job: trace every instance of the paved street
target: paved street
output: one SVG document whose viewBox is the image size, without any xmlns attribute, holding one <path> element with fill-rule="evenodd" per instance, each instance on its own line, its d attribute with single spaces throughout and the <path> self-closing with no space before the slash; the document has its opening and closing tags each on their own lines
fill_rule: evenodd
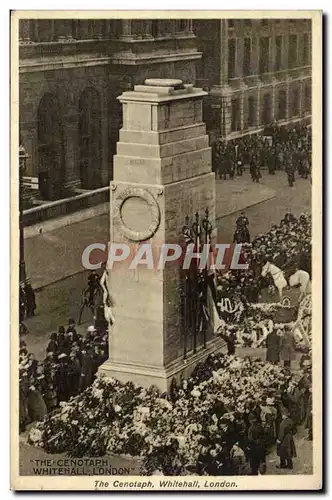
<svg viewBox="0 0 332 500">
<path fill-rule="evenodd" d="M 59 325 L 67 323 L 69 317 L 77 318 L 80 305 L 81 293 L 87 282 L 87 273 L 81 266 L 81 256 L 82 246 L 93 241 L 107 241 L 109 218 L 104 214 L 69 226 L 60 228 L 26 240 L 26 259 L 28 272 L 34 286 L 37 281 L 46 283 L 45 275 L 56 277 L 70 275 L 65 279 L 56 282 L 37 292 L 37 316 L 25 321 L 31 333 L 27 336 L 28 348 L 40 358 L 44 358 L 44 353 L 50 332 L 56 329 Z M 293 188 L 288 188 L 286 176 L 283 172 L 272 177 L 263 171 L 262 186 L 252 183 L 247 171 L 243 177 L 225 181 L 217 181 L 217 204 L 219 213 L 228 214 L 218 220 L 218 233 L 219 241 L 229 243 L 232 238 L 237 217 L 248 201 L 255 204 L 244 210 L 250 221 L 251 236 L 268 231 L 272 224 L 279 222 L 286 212 L 290 210 L 297 216 L 303 211 L 310 211 L 310 197 L 311 183 L 299 178 Z M 84 329 L 92 320 L 91 313 L 87 310 L 83 317 Z M 238 211 L 229 214 L 233 209 Z"/>
</svg>

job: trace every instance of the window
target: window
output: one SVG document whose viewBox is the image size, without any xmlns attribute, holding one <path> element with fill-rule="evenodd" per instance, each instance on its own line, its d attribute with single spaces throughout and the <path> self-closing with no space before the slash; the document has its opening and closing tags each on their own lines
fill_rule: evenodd
<svg viewBox="0 0 332 500">
<path fill-rule="evenodd" d="M 187 25 L 187 21 L 182 19 L 179 22 L 179 31 L 182 32 L 186 31 Z"/>
<path fill-rule="evenodd" d="M 252 26 L 252 22 L 251 19 L 245 19 L 244 22 L 244 26 L 246 27 L 250 27 Z"/>
<path fill-rule="evenodd" d="M 276 46 L 276 50 L 275 69 L 276 71 L 280 71 L 282 68 L 282 36 L 277 36 L 275 40 Z"/>
<path fill-rule="evenodd" d="M 50 20 L 44 19 L 39 19 L 37 22 L 38 41 L 41 42 L 47 42 L 54 41 L 55 37 L 55 30 L 54 26 L 59 24 L 59 20 L 54 23 L 55 22 Z"/>
<path fill-rule="evenodd" d="M 233 99 L 231 103 L 231 129 L 232 131 L 236 131 L 240 130 L 241 126 L 240 113 L 240 101 L 237 97 L 237 99 Z"/>
<path fill-rule="evenodd" d="M 256 101 L 254 96 L 249 96 L 248 99 L 248 127 L 251 127 L 256 125 Z"/>
<path fill-rule="evenodd" d="M 230 28 L 234 28 L 235 24 L 235 20 L 233 19 L 229 19 L 228 22 L 228 27 Z"/>
<path fill-rule="evenodd" d="M 158 25 L 159 35 L 162 36 L 169 36 L 174 32 L 175 28 L 174 22 L 171 20 L 163 20 L 165 19 L 158 21 Z"/>
<path fill-rule="evenodd" d="M 291 96 L 291 116 L 295 116 L 299 115 L 299 89 L 300 88 L 296 87 L 292 89 Z"/>
<path fill-rule="evenodd" d="M 262 123 L 265 125 L 267 125 L 271 123 L 271 95 L 267 93 L 263 95 L 263 99 L 262 116 Z"/>
<path fill-rule="evenodd" d="M 281 89 L 283 90 L 279 90 L 278 95 L 278 119 L 285 119 L 286 117 L 286 110 L 287 98 L 287 94 L 285 89 Z"/>
<path fill-rule="evenodd" d="M 146 33 L 146 24 L 144 20 L 132 20 L 132 34 L 138 35 L 142 35 Z"/>
<path fill-rule="evenodd" d="M 309 52 L 310 48 L 309 41 L 309 33 L 304 33 L 303 38 L 303 43 L 302 62 L 303 66 L 307 66 L 309 63 Z"/>
<path fill-rule="evenodd" d="M 232 38 L 228 40 L 228 78 L 230 79 L 235 77 L 235 72 L 236 52 L 236 38 Z"/>
<path fill-rule="evenodd" d="M 243 76 L 247 76 L 250 75 L 251 71 L 251 38 L 244 38 L 244 46 L 243 65 Z"/>
<path fill-rule="evenodd" d="M 304 100 L 305 98 L 304 107 L 306 113 L 310 113 L 311 111 L 311 86 L 312 85 L 308 84 L 306 86 L 305 84 Z"/>
<path fill-rule="evenodd" d="M 293 34 L 289 36 L 288 53 L 288 67 L 291 69 L 296 67 L 297 65 L 297 59 L 298 43 L 297 34 Z"/>
<path fill-rule="evenodd" d="M 259 49 L 259 74 L 267 73 L 269 70 L 269 52 L 270 38 L 268 37 L 262 37 L 260 38 Z"/>
<path fill-rule="evenodd" d="M 267 26 L 268 24 L 268 19 L 261 19 L 260 22 L 261 26 Z"/>
</svg>

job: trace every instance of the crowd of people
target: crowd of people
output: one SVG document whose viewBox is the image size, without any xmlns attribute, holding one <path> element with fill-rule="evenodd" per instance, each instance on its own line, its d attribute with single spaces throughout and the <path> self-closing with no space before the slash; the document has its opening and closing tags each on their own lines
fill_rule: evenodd
<svg viewBox="0 0 332 500">
<path fill-rule="evenodd" d="M 51 333 L 46 351 L 46 355 L 44 361 L 36 361 L 34 354 L 28 352 L 27 346 L 24 337 L 20 337 L 19 364 L 19 412 L 20 432 L 24 431 L 30 422 L 41 421 L 47 413 L 55 410 L 62 401 L 68 401 L 71 397 L 75 397 L 87 388 L 93 382 L 99 366 L 108 359 L 108 332 L 90 325 L 84 337 L 77 332 L 74 319 L 69 319 L 68 327 L 60 326 L 57 332 Z"/>
<path fill-rule="evenodd" d="M 298 125 L 292 128 L 280 127 L 276 124 L 273 124 L 265 130 L 262 135 L 254 134 L 245 136 L 238 139 L 231 140 L 226 143 L 221 140 L 216 141 L 212 148 L 213 154 L 213 167 L 217 177 L 220 179 L 234 178 L 236 176 L 242 176 L 245 166 L 249 166 L 250 174 L 253 182 L 259 183 L 262 176 L 261 168 L 266 168 L 271 176 L 277 171 L 283 170 L 286 172 L 289 186 L 293 186 L 295 179 L 295 174 L 297 171 L 299 176 L 306 179 L 310 176 L 311 168 L 311 129 L 303 125 Z"/>
<path fill-rule="evenodd" d="M 267 386 L 265 396 L 259 405 L 252 406 L 246 418 L 241 424 L 235 420 L 228 424 L 227 438 L 221 439 L 219 444 L 214 442 L 214 453 L 206 453 L 212 443 L 206 442 L 202 449 L 196 465 L 196 473 L 214 475 L 251 475 L 264 474 L 266 470 L 266 457 L 271 451 L 273 446 L 277 444 L 277 452 L 280 462 L 277 468 L 284 469 L 293 469 L 293 458 L 297 456 L 294 437 L 299 426 L 303 425 L 308 431 L 305 439 L 312 440 L 312 413 L 311 372 L 311 357 L 305 353 L 301 358 L 300 365 L 301 371 L 298 381 L 287 367 L 284 371 L 284 377 L 289 380 L 286 391 L 280 391 L 273 394 Z M 229 411 L 220 404 L 215 414 L 222 414 Z M 194 372 L 191 378 L 196 378 Z"/>
<path fill-rule="evenodd" d="M 249 264 L 248 270 L 230 270 L 225 273 L 219 273 L 217 277 L 217 288 L 221 297 L 228 297 L 241 296 L 245 301 L 254 302 L 258 301 L 260 291 L 272 278 L 261 278 L 261 268 L 268 260 L 281 268 L 287 277 L 298 269 L 308 272 L 311 278 L 311 216 L 304 213 L 298 218 L 288 211 L 278 226 L 276 223 L 266 234 L 260 234 L 253 238 L 252 243 L 243 243 L 243 260 Z M 249 236 L 249 221 L 243 213 L 237 222 L 236 234 L 239 228 L 245 227 Z"/>
</svg>

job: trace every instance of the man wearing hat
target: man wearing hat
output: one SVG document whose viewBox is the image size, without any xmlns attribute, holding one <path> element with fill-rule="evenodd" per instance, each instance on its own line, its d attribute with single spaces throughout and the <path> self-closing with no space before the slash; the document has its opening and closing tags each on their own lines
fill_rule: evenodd
<svg viewBox="0 0 332 500">
<path fill-rule="evenodd" d="M 296 450 L 294 441 L 293 436 L 294 425 L 293 421 L 289 418 L 289 412 L 286 408 L 282 408 L 282 419 L 279 430 L 277 442 L 277 454 L 280 459 L 280 464 L 277 468 L 284 468 L 293 469 L 293 458 L 296 457 Z"/>
<path fill-rule="evenodd" d="M 76 323 L 74 319 L 72 318 L 71 317 L 68 321 L 68 327 L 66 331 L 67 335 L 68 333 L 72 333 L 72 339 L 75 343 L 76 340 L 77 342 L 78 336 L 76 329 Z"/>
<path fill-rule="evenodd" d="M 267 335 L 266 340 L 266 361 L 271 363 L 276 364 L 279 362 L 280 354 L 280 336 L 277 331 L 274 329 Z"/>
<path fill-rule="evenodd" d="M 68 376 L 68 357 L 65 353 L 61 353 L 58 357 L 59 364 L 57 372 L 57 397 L 59 402 L 63 401 L 67 401 L 68 397 L 68 381 L 69 383 Z"/>
</svg>

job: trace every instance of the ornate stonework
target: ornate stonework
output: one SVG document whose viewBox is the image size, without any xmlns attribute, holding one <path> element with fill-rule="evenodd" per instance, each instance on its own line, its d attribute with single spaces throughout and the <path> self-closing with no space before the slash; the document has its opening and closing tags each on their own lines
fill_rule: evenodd
<svg viewBox="0 0 332 500">
<path fill-rule="evenodd" d="M 113 210 L 113 224 L 128 240 L 136 242 L 144 241 L 150 239 L 156 232 L 160 224 L 160 210 L 157 202 L 153 195 L 147 190 L 143 188 L 133 187 L 126 189 L 119 194 L 114 201 Z M 151 221 L 147 228 L 136 230 L 128 227 L 124 222 L 122 210 L 123 210 L 124 203 L 132 198 L 138 198 L 144 201 L 149 208 Z"/>
</svg>

